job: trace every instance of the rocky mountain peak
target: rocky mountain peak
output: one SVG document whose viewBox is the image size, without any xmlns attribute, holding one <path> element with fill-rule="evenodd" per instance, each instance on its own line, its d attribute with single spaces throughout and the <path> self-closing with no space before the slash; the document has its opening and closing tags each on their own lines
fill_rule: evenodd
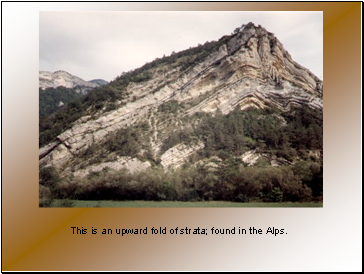
<svg viewBox="0 0 364 274">
<path fill-rule="evenodd" d="M 322 93 L 322 81 L 310 71 L 294 61 L 289 53 L 285 49 L 280 41 L 276 38 L 274 34 L 268 31 L 260 25 L 256 26 L 251 22 L 236 29 L 236 30 L 227 44 L 227 49 L 230 54 L 238 53 L 239 57 L 245 61 L 245 64 L 256 70 L 253 76 L 272 80 L 276 82 L 277 86 L 281 86 L 282 81 L 287 81 L 306 90 L 307 91 L 313 93 L 317 92 Z"/>
<path fill-rule="evenodd" d="M 54 72 L 44 71 L 39 71 L 39 87 L 43 90 L 47 88 L 56 88 L 62 86 L 68 88 L 73 88 L 77 87 L 77 92 L 84 94 L 92 89 L 101 85 L 97 82 L 88 82 L 63 70 L 59 70 Z"/>
</svg>

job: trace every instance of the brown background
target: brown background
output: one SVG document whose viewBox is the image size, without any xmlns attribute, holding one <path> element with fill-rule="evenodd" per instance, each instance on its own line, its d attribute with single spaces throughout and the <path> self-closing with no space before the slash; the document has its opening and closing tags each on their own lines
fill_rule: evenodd
<svg viewBox="0 0 364 274">
<path fill-rule="evenodd" d="M 361 270 L 361 242 L 362 238 L 361 187 L 361 3 L 146 3 L 2 3 L 3 31 L 2 110 L 2 169 L 2 271 L 65 270 L 88 271 L 107 270 L 201 270 L 254 271 Z M 51 209 L 38 207 L 38 91 L 39 11 L 47 10 L 220 10 L 278 10 L 294 10 L 323 11 L 324 51 L 324 208 L 186 208 L 163 209 L 151 208 L 91 208 Z M 287 234 L 278 236 L 266 235 L 151 235 L 150 230 L 152 226 L 172 228 L 180 227 L 198 228 L 247 228 L 254 226 L 264 230 L 268 227 L 284 228 Z M 148 228 L 148 235 L 90 235 L 72 235 L 72 226 L 91 228 Z"/>
</svg>

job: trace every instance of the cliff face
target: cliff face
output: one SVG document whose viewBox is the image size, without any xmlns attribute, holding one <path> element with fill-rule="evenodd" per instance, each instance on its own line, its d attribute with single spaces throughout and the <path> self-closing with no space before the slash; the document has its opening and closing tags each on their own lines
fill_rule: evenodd
<svg viewBox="0 0 364 274">
<path fill-rule="evenodd" d="M 198 52 L 190 56 L 177 56 L 173 62 L 160 62 L 147 70 L 147 76 L 137 81 L 129 81 L 126 87 L 120 88 L 124 97 L 113 102 L 113 109 L 108 108 L 107 104 L 101 109 L 88 113 L 74 122 L 70 128 L 58 135 L 54 141 L 40 149 L 40 163 L 54 166 L 64 174 L 83 174 L 92 167 L 96 168 L 105 164 L 114 169 L 131 166 L 133 170 L 149 167 L 151 159 L 158 159 L 163 168 L 180 167 L 191 155 L 204 147 L 204 140 L 196 140 L 188 145 L 179 143 L 165 150 L 163 146 L 173 132 L 188 130 L 199 124 L 199 119 L 188 119 L 198 113 L 219 113 L 226 115 L 237 109 L 244 111 L 251 108 L 262 109 L 276 109 L 284 113 L 289 112 L 292 108 L 304 105 L 314 110 L 323 108 L 323 86 L 322 81 L 305 68 L 296 63 L 275 36 L 259 26 L 249 23 L 233 35 L 224 37 L 214 44 L 215 46 L 206 54 Z M 113 134 L 125 128 L 136 127 L 145 124 L 145 130 L 141 131 L 137 141 L 141 146 L 141 150 L 135 155 L 127 155 L 121 159 L 115 151 L 105 149 L 106 144 L 112 139 Z M 168 106 L 178 106 L 172 111 L 168 111 Z M 147 151 L 151 157 L 142 159 Z M 117 83 L 108 86 L 114 90 Z M 284 125 L 285 119 L 277 115 Z M 141 159 L 137 163 L 136 158 Z M 89 154 L 90 149 L 93 153 Z"/>
</svg>

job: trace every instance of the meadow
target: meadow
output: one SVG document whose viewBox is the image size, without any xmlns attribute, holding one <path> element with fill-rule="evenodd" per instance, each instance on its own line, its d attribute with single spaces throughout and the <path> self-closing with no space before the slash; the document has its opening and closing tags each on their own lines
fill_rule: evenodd
<svg viewBox="0 0 364 274">
<path fill-rule="evenodd" d="M 171 201 L 117 201 L 103 200 L 99 201 L 75 200 L 63 200 L 57 199 L 53 201 L 50 207 L 68 207 L 83 208 L 92 207 L 115 208 L 197 208 L 201 207 L 212 208 L 221 207 L 219 208 L 230 207 L 247 207 L 252 208 L 267 207 L 271 208 L 286 207 L 301 207 L 305 208 L 310 207 L 323 207 L 323 202 L 281 202 L 277 203 L 257 202 L 253 202 L 241 203 L 237 202 L 217 201 L 205 201 L 193 202 Z"/>
</svg>

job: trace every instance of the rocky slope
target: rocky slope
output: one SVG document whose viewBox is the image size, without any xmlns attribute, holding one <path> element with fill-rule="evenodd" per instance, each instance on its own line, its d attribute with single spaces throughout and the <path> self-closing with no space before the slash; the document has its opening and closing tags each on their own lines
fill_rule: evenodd
<svg viewBox="0 0 364 274">
<path fill-rule="evenodd" d="M 296 63 L 275 36 L 262 27 L 249 23 L 233 35 L 223 37 L 217 42 L 207 43 L 202 47 L 173 55 L 165 59 L 160 59 L 143 68 L 135 77 L 131 74 L 122 75 L 105 87 L 105 91 L 111 92 L 109 98 L 105 98 L 102 105 L 95 104 L 85 105 L 84 115 L 73 123 L 50 143 L 41 147 L 39 155 L 41 165 L 52 165 L 64 175 L 84 176 L 90 169 L 99 170 L 105 166 L 115 169 L 132 166 L 131 171 L 146 168 L 152 164 L 159 164 L 166 169 L 179 167 L 205 146 L 203 136 L 197 137 L 188 144 L 180 142 L 164 148 L 172 133 L 192 130 L 200 121 L 198 113 L 209 113 L 213 115 L 217 112 L 226 115 L 237 109 L 244 111 L 250 109 L 273 109 L 286 113 L 303 105 L 313 110 L 323 110 L 323 82 L 307 69 Z M 115 134 L 129 128 L 139 129 L 137 133 L 131 133 L 131 139 L 140 145 L 140 149 L 135 153 L 126 153 L 122 155 L 113 149 L 108 149 L 108 144 L 115 142 Z M 74 83 L 92 85 L 63 72 L 49 73 L 40 74 L 44 87 L 56 84 L 74 85 Z M 286 120 L 278 113 L 276 119 L 284 127 Z M 275 162 L 288 162 L 274 156 Z M 239 157 L 249 158 L 247 154 Z"/>
</svg>

